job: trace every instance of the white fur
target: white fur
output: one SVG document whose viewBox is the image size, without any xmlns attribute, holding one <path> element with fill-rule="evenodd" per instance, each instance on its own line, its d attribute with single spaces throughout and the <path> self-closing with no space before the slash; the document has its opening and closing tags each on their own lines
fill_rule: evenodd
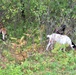
<svg viewBox="0 0 76 75">
<path fill-rule="evenodd" d="M 57 42 L 61 44 L 66 44 L 70 45 L 71 49 L 73 47 L 71 39 L 66 35 L 56 34 L 58 33 L 54 33 L 50 35 L 47 35 L 48 39 L 49 37 L 49 42 L 46 48 L 47 51 L 49 47 L 49 46 L 53 44 L 53 42 Z"/>
<path fill-rule="evenodd" d="M 2 34 L 2 39 L 5 40 L 5 34 Z"/>
</svg>

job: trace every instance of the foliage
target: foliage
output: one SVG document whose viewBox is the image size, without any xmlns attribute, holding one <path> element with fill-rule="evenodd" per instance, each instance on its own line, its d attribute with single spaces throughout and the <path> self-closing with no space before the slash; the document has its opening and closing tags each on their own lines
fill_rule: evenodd
<svg viewBox="0 0 76 75">
<path fill-rule="evenodd" d="M 76 0 L 0 0 L 0 21 L 4 26 L 7 30 L 7 34 L 9 35 L 6 41 L 4 41 L 0 40 L 0 75 L 75 75 L 76 73 L 76 51 L 71 50 L 65 47 L 68 47 L 66 46 L 62 46 L 59 44 L 57 44 L 55 45 L 53 50 L 51 51 L 46 52 L 45 50 L 46 44 L 46 36 L 47 34 L 51 34 L 55 28 L 60 26 L 62 24 L 66 24 L 67 28 L 66 30 L 67 34 L 67 35 L 71 37 L 72 41 L 76 42 L 75 38 L 76 36 L 76 15 Z M 64 48 L 65 52 L 61 50 L 63 49 L 60 48 Z M 0 34 L 0 38 L 2 37 Z M 69 33 L 68 31 L 69 29 Z"/>
<path fill-rule="evenodd" d="M 53 53 L 49 51 L 47 52 L 43 51 L 42 53 L 36 52 L 35 52 L 23 62 L 20 63 L 22 64 L 16 64 L 14 63 L 10 64 L 10 63 L 6 65 L 6 68 L 2 69 L 1 67 L 0 70 L 0 74 L 4 75 L 8 75 L 6 74 L 11 75 L 9 74 L 16 75 L 26 75 L 24 74 L 28 75 L 31 74 L 29 75 L 34 75 L 34 74 L 38 75 L 42 74 L 40 75 L 58 75 L 56 74 L 60 75 L 64 75 L 63 74 L 67 75 L 67 74 L 71 75 L 75 75 L 76 71 L 76 56 L 75 58 L 76 54 L 76 51 L 70 50 L 66 52 L 64 52 L 57 50 L 58 52 L 57 53 Z"/>
<path fill-rule="evenodd" d="M 7 68 L 3 70 L 3 69 L 0 68 L 0 75 L 23 75 L 23 73 L 21 72 L 21 67 L 13 64 L 11 64 L 11 65 L 10 64 L 9 65 L 7 65 Z M 10 65 L 10 66 L 9 65 Z"/>
<path fill-rule="evenodd" d="M 39 1 L 33 0 L 17 0 L 19 1 L 15 0 L 10 0 L 10 1 L 8 0 L 4 1 L 6 0 L 2 0 L 0 4 L 1 4 L 1 13 L 4 15 L 1 15 L 1 23 L 2 21 L 7 28 L 10 36 L 19 38 L 26 33 L 27 35 L 28 31 L 29 30 L 33 31 L 29 33 L 33 35 L 36 34 L 38 32 L 39 32 L 39 33 L 39 34 L 36 35 L 40 36 L 42 38 L 43 35 L 39 35 L 42 33 L 40 32 L 39 31 L 40 31 L 41 26 L 46 26 L 47 29 L 49 27 L 50 29 L 50 23 L 51 25 L 51 26 L 55 27 L 55 25 L 60 26 L 61 24 L 65 24 L 69 25 L 70 23 L 69 18 L 73 18 L 71 19 L 74 20 L 76 19 L 76 12 L 75 14 L 76 4 L 75 6 L 76 1 L 74 0 L 68 1 L 70 0 L 53 0 L 55 1 L 49 0 L 37 0 Z M 36 29 L 39 30 L 34 32 L 34 28 L 35 29 L 38 28 Z M 52 33 L 53 28 L 52 30 L 50 30 Z M 25 17 L 24 19 L 22 18 Z M 25 37 L 27 38 L 26 35 Z M 23 15 L 25 16 L 22 16 Z"/>
</svg>

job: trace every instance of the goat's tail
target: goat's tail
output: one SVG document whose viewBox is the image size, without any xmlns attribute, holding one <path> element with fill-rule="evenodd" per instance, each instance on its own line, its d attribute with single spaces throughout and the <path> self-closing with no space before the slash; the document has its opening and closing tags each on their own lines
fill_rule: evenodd
<svg viewBox="0 0 76 75">
<path fill-rule="evenodd" d="M 72 46 L 75 50 L 76 49 L 76 45 L 72 42 Z"/>
</svg>

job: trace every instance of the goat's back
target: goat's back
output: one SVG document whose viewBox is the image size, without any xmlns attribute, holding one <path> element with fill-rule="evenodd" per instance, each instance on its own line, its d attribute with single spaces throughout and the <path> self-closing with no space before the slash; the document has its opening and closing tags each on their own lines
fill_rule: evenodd
<svg viewBox="0 0 76 75">
<path fill-rule="evenodd" d="M 50 36 L 52 36 L 53 40 L 59 43 L 63 44 L 67 44 L 71 45 L 71 39 L 66 35 L 62 35 L 54 33 Z"/>
</svg>

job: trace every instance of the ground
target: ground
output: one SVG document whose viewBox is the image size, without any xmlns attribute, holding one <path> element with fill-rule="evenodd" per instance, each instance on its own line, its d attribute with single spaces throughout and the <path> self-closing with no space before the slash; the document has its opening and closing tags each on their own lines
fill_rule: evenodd
<svg viewBox="0 0 76 75">
<path fill-rule="evenodd" d="M 8 41 L 4 42 L 4 41 L 2 42 L 1 40 L 0 48 L 1 46 L 0 53 L 0 75 L 11 75 L 11 74 L 14 75 L 75 75 L 76 73 L 76 51 L 70 49 L 65 52 L 62 51 L 57 48 L 56 48 L 53 50 L 46 51 L 45 49 L 45 45 L 41 45 L 33 44 L 30 46 L 26 48 L 25 47 L 26 43 L 21 44 L 21 43 L 19 40 L 14 42 Z M 8 74 L 7 73 L 8 71 Z M 18 74 L 19 73 L 21 74 Z"/>
</svg>

